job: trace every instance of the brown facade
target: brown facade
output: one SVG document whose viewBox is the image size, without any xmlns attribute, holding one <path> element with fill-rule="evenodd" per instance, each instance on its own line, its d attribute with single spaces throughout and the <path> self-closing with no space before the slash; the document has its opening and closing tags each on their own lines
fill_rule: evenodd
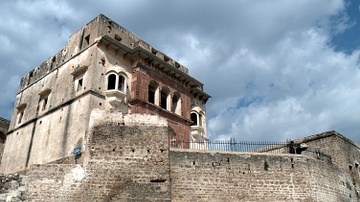
<svg viewBox="0 0 360 202">
<path fill-rule="evenodd" d="M 171 79 L 160 71 L 140 63 L 139 62 L 138 67 L 134 68 L 132 76 L 132 88 L 131 93 L 133 96 L 130 102 L 131 106 L 130 113 L 141 113 L 154 115 L 158 115 L 167 119 L 169 123 L 169 125 L 176 135 L 176 137 L 171 137 L 182 142 L 189 142 L 190 125 L 192 121 L 190 119 L 190 90 L 180 83 Z M 169 98 L 168 100 L 161 99 L 159 94 L 158 103 L 150 100 L 149 89 L 152 83 L 156 83 L 160 95 L 162 89 L 167 89 Z M 177 107 L 181 109 L 179 113 L 174 112 L 176 103 L 174 103 L 175 95 L 178 95 L 177 100 L 181 100 Z M 163 103 L 165 100 L 166 104 Z"/>
</svg>

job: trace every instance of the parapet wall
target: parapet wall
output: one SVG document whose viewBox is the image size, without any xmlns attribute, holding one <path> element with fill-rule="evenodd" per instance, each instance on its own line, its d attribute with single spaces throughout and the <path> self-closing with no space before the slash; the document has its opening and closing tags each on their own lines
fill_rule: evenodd
<svg viewBox="0 0 360 202">
<path fill-rule="evenodd" d="M 328 131 L 326 132 L 309 136 L 296 140 L 295 143 L 303 143 L 307 144 L 307 146 L 313 150 L 315 149 L 324 154 L 331 156 L 332 162 L 338 167 L 346 171 L 352 171 L 349 169 L 355 168 L 359 166 L 360 156 L 360 146 L 347 138 L 340 134 L 335 131 Z"/>
</svg>

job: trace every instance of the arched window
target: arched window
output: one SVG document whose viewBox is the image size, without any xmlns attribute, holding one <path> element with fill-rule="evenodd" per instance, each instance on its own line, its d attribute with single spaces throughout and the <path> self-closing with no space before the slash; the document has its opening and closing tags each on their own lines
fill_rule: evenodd
<svg viewBox="0 0 360 202">
<path fill-rule="evenodd" d="M 175 92 L 172 99 L 172 112 L 177 113 L 175 114 L 181 115 L 181 95 L 177 92 Z"/>
<path fill-rule="evenodd" d="M 159 101 L 158 103 L 158 83 L 154 81 L 151 81 L 148 87 L 148 102 L 150 102 L 150 103 L 158 105 Z"/>
<path fill-rule="evenodd" d="M 194 113 L 191 113 L 191 120 L 194 122 L 190 125 L 192 126 L 194 126 L 198 125 L 198 121 L 197 117 L 198 117 L 196 113 L 192 112 Z"/>
<path fill-rule="evenodd" d="M 199 126 L 202 126 L 202 114 L 199 114 L 199 118 L 198 123 Z"/>
<path fill-rule="evenodd" d="M 124 93 L 125 85 L 125 80 L 124 76 L 120 75 L 119 74 L 118 86 L 118 90 L 123 91 Z"/>
<path fill-rule="evenodd" d="M 125 92 L 126 83 L 126 79 L 124 75 L 112 73 L 108 75 L 107 80 L 107 90 L 114 90 L 116 89 L 120 91 Z"/>
<path fill-rule="evenodd" d="M 24 104 L 20 104 L 17 108 L 18 111 L 17 116 L 18 116 L 17 119 L 17 123 L 20 124 L 23 120 L 24 112 L 27 105 L 26 103 L 22 103 Z"/>
<path fill-rule="evenodd" d="M 169 109 L 169 97 L 170 91 L 167 87 L 163 87 L 161 91 L 161 93 L 160 106 L 164 109 L 170 110 Z"/>
<path fill-rule="evenodd" d="M 116 81 L 117 75 L 113 74 L 110 74 L 108 77 L 108 81 L 107 90 L 111 90 L 116 89 Z"/>
</svg>

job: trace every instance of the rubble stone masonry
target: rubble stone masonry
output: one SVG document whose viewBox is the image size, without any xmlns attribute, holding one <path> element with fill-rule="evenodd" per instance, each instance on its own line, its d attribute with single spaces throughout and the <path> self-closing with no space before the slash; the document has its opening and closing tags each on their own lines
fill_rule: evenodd
<svg viewBox="0 0 360 202">
<path fill-rule="evenodd" d="M 12 198 L 5 194 L 8 190 L 2 190 L 2 197 L 10 201 L 327 201 L 359 201 L 359 169 L 356 163 L 350 172 L 331 162 L 304 155 L 286 154 L 224 152 L 206 151 L 199 151 L 187 149 L 170 149 L 168 145 L 170 130 L 165 119 L 148 115 L 129 115 L 123 116 L 119 113 L 103 113 L 99 110 L 93 112 L 89 131 L 90 135 L 87 144 L 88 152 L 81 153 L 82 163 L 78 164 L 44 164 L 32 165 L 25 173 L 27 180 L 25 193 Z M 359 152 L 356 148 L 351 151 Z M 12 189 L 11 193 L 18 193 Z"/>
</svg>

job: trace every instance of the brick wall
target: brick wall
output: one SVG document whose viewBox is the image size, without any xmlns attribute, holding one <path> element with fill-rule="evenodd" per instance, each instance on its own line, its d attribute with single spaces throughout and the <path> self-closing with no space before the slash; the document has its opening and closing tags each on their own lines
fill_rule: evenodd
<svg viewBox="0 0 360 202">
<path fill-rule="evenodd" d="M 184 84 L 177 81 L 164 74 L 160 71 L 150 67 L 147 65 L 139 63 L 138 68 L 134 69 L 132 77 L 132 89 L 131 95 L 132 99 L 131 102 L 132 106 L 131 113 L 138 113 L 158 115 L 167 119 L 169 123 L 169 125 L 175 133 L 178 140 L 182 142 L 188 142 L 189 140 L 190 122 L 191 124 L 190 115 L 190 88 Z M 155 81 L 158 83 L 160 91 L 164 87 L 170 90 L 171 98 L 175 92 L 179 93 L 181 97 L 181 114 L 176 114 L 170 110 L 164 109 L 157 105 L 148 102 L 148 88 L 151 81 Z M 173 102 L 169 101 L 170 109 L 172 104 Z"/>
</svg>

